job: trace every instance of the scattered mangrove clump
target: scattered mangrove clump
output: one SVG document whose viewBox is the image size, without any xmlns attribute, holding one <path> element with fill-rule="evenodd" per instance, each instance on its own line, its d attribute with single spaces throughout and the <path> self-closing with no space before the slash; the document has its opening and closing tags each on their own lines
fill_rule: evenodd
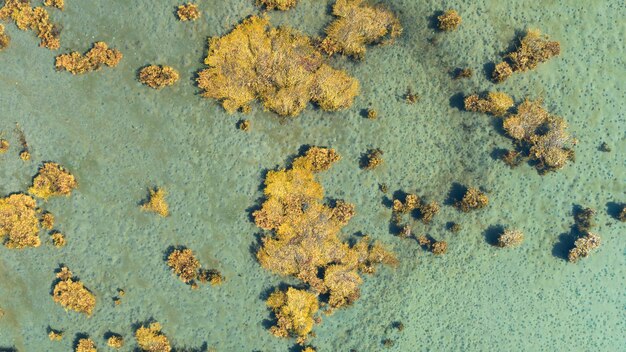
<svg viewBox="0 0 626 352">
<path fill-rule="evenodd" d="M 97 352 L 96 345 L 95 347 L 95 342 L 89 338 L 80 338 L 76 346 L 75 352 Z"/>
<path fill-rule="evenodd" d="M 266 9 L 270 10 L 277 9 L 281 11 L 285 11 L 295 7 L 297 3 L 297 0 L 256 0 L 257 6 L 265 6 Z"/>
<path fill-rule="evenodd" d="M 6 48 L 10 43 L 10 37 L 4 32 L 5 28 L 4 25 L 0 24 L 0 51 Z"/>
<path fill-rule="evenodd" d="M 459 232 L 462 228 L 462 227 L 459 223 L 451 222 L 447 224 L 447 229 L 452 232 L 455 233 Z"/>
<path fill-rule="evenodd" d="M 487 195 L 476 188 L 468 188 L 462 199 L 455 204 L 456 207 L 460 209 L 464 212 L 468 212 L 472 210 L 476 210 L 484 208 L 488 205 L 488 199 Z"/>
<path fill-rule="evenodd" d="M 110 49 L 106 43 L 102 42 L 96 42 L 91 49 L 84 54 L 84 55 L 78 52 L 74 52 L 57 56 L 55 66 L 57 70 L 66 70 L 75 75 L 78 74 L 82 74 L 100 69 L 104 65 L 111 67 L 117 66 L 123 57 L 122 53 L 116 49 Z"/>
<path fill-rule="evenodd" d="M 67 242 L 65 237 L 62 233 L 58 232 L 55 232 L 51 234 L 51 238 L 53 246 L 57 248 L 61 248 L 65 246 Z"/>
<path fill-rule="evenodd" d="M 60 48 L 59 30 L 57 26 L 53 25 L 50 21 L 48 11 L 42 7 L 31 7 L 29 0 L 5 0 L 4 5 L 0 10 L 0 20 L 6 20 L 10 19 L 14 21 L 17 27 L 21 30 L 33 30 L 41 41 L 40 46 L 53 50 Z"/>
<path fill-rule="evenodd" d="M 251 124 L 250 120 L 249 120 L 243 119 L 245 120 L 240 120 L 237 125 L 239 129 L 245 132 L 248 132 L 250 129 Z"/>
<path fill-rule="evenodd" d="M 200 17 L 201 13 L 198 8 L 197 4 L 192 3 L 188 3 L 183 5 L 178 6 L 177 12 L 177 16 L 180 21 L 194 21 L 198 19 Z"/>
<path fill-rule="evenodd" d="M 303 344 L 311 333 L 314 325 L 318 320 L 315 316 L 319 309 L 318 297 L 314 293 L 304 290 L 289 287 L 286 291 L 277 290 L 270 295 L 266 302 L 267 306 L 272 309 L 276 317 L 276 325 L 270 328 L 270 332 L 277 337 L 296 337 L 299 343 Z"/>
<path fill-rule="evenodd" d="M 375 110 L 370 108 L 370 109 L 367 110 L 367 118 L 371 120 L 374 120 L 378 118 L 378 112 Z"/>
<path fill-rule="evenodd" d="M 74 176 L 62 166 L 53 162 L 46 162 L 39 169 L 38 174 L 34 177 L 32 186 L 28 190 L 29 193 L 35 196 L 43 199 L 47 199 L 51 196 L 67 196 L 71 195 L 72 190 L 78 186 Z"/>
<path fill-rule="evenodd" d="M 368 150 L 367 154 L 362 158 L 361 164 L 361 168 L 367 170 L 372 170 L 376 168 L 381 165 L 384 161 L 382 155 L 384 154 L 381 149 L 375 148 L 377 149 L 372 149 Z"/>
<path fill-rule="evenodd" d="M 64 333 L 65 332 L 49 328 L 48 331 L 48 336 L 50 341 L 59 341 L 63 339 Z"/>
<path fill-rule="evenodd" d="M 80 313 L 91 315 L 96 303 L 96 296 L 88 290 L 80 281 L 74 278 L 72 272 L 67 267 L 63 267 L 56 275 L 58 281 L 55 285 L 52 294 L 54 302 L 59 304 L 67 310 L 73 310 Z"/>
<path fill-rule="evenodd" d="M 123 347 L 125 342 L 123 337 L 121 335 L 115 334 L 110 335 L 107 340 L 107 345 L 112 348 L 118 349 Z"/>
<path fill-rule="evenodd" d="M 438 21 L 438 28 L 442 31 L 451 31 L 455 30 L 459 27 L 462 22 L 462 18 L 461 17 L 456 10 L 451 9 L 446 11 L 441 15 L 437 17 Z"/>
<path fill-rule="evenodd" d="M 195 279 L 202 283 L 211 283 L 211 285 L 220 285 L 224 280 L 224 278 L 219 271 L 212 269 L 201 269 L 201 265 L 193 253 L 191 249 L 184 248 L 182 249 L 175 249 L 168 255 L 167 264 L 171 269 L 184 283 L 189 284 L 194 288 L 198 288 Z"/>
<path fill-rule="evenodd" d="M 330 24 L 325 30 L 327 37 L 321 42 L 320 46 L 327 54 L 331 55 L 338 53 L 360 59 L 364 57 L 366 50 L 366 45 L 389 42 L 392 41 L 402 33 L 402 27 L 399 20 L 394 13 L 388 9 L 381 6 L 374 6 L 367 4 L 362 0 L 336 0 L 331 13 L 338 18 Z"/>
<path fill-rule="evenodd" d="M 291 168 L 269 171 L 265 180 L 265 195 L 266 199 L 261 208 L 253 213 L 255 223 L 260 228 L 271 232 L 262 237 L 262 244 L 257 253 L 257 259 L 263 268 L 285 276 L 292 276 L 302 281 L 315 296 L 322 295 L 327 302 L 328 312 L 349 305 L 359 298 L 362 279 L 360 273 L 374 273 L 376 264 L 397 265 L 397 258 L 377 243 L 371 244 L 367 235 L 352 245 L 340 240 L 339 233 L 355 213 L 354 205 L 338 200 L 331 206 L 323 203 L 324 189 L 316 179 L 316 173 L 326 170 L 340 158 L 333 149 L 312 147 L 303 155 L 293 161 Z"/>
<path fill-rule="evenodd" d="M 480 98 L 479 95 L 475 94 L 469 96 L 464 99 L 464 106 L 467 111 L 487 113 L 497 116 L 505 115 L 514 105 L 514 101 L 508 94 L 501 92 L 491 92 L 487 94 L 486 98 Z"/>
<path fill-rule="evenodd" d="M 139 71 L 139 81 L 143 84 L 155 89 L 160 89 L 175 84 L 179 79 L 179 73 L 173 68 L 169 66 L 161 65 L 150 65 L 143 68 Z"/>
<path fill-rule="evenodd" d="M 503 127 L 506 132 L 516 143 L 521 152 L 537 162 L 536 168 L 543 173 L 560 169 L 564 167 L 566 163 L 574 158 L 574 152 L 571 148 L 575 143 L 574 139 L 570 137 L 566 130 L 568 125 L 563 118 L 549 113 L 544 109 L 540 100 L 534 101 L 526 100 L 517 107 L 517 113 L 509 116 L 503 121 Z"/>
<path fill-rule="evenodd" d="M 502 82 L 514 72 L 523 72 L 529 70 L 535 69 L 539 64 L 548 60 L 552 57 L 560 54 L 560 43 L 556 41 L 550 41 L 548 37 L 544 35 L 538 30 L 528 30 L 517 46 L 516 51 L 510 53 L 505 56 L 505 60 L 501 63 L 497 64 L 493 74 L 493 78 L 495 82 Z"/>
<path fill-rule="evenodd" d="M 55 219 L 53 214 L 48 212 L 45 212 L 41 214 L 40 223 L 43 228 L 48 230 L 52 230 L 54 225 Z"/>
<path fill-rule="evenodd" d="M 139 347 L 141 351 L 148 352 L 168 352 L 172 351 L 170 343 L 168 339 L 161 331 L 162 327 L 158 322 L 152 322 L 148 327 L 142 326 L 136 330 L 135 335 L 136 340 Z"/>
<path fill-rule="evenodd" d="M 169 208 L 168 204 L 165 199 L 166 195 L 166 191 L 162 188 L 157 187 L 153 189 L 149 189 L 149 196 L 148 200 L 144 202 L 141 206 L 141 210 L 153 212 L 163 217 L 167 217 L 169 214 Z"/>
<path fill-rule="evenodd" d="M 54 7 L 59 9 L 62 10 L 64 9 L 64 0 L 44 0 L 44 5 L 50 7 Z"/>
<path fill-rule="evenodd" d="M 4 244 L 7 248 L 20 249 L 28 247 L 38 247 L 41 243 L 39 236 L 40 229 L 40 221 L 37 215 L 36 200 L 29 195 L 17 193 L 0 199 L 0 238 L 4 238 Z"/>
<path fill-rule="evenodd" d="M 315 102 L 324 111 L 336 111 L 350 107 L 359 91 L 359 82 L 344 71 L 335 69 L 327 64 L 327 59 L 313 46 L 309 37 L 285 27 L 276 28 L 272 27 L 267 17 L 252 16 L 246 19 L 229 33 L 222 37 L 210 39 L 208 54 L 204 62 L 210 67 L 199 72 L 197 82 L 205 97 L 220 100 L 225 110 L 232 114 L 240 109 L 245 111 L 250 109 L 250 105 L 255 99 L 259 99 L 265 108 L 282 116 L 297 116 L 304 110 L 309 101 Z"/>
<path fill-rule="evenodd" d="M 513 229 L 505 229 L 502 234 L 498 237 L 497 245 L 502 248 L 515 247 L 521 245 L 524 239 L 524 235 L 521 231 Z"/>
<path fill-rule="evenodd" d="M 568 260 L 573 263 L 577 262 L 581 258 L 589 256 L 592 251 L 599 247 L 600 243 L 600 237 L 596 234 L 589 232 L 588 231 L 585 235 L 577 239 L 574 244 L 574 248 L 571 249 L 568 254 Z"/>
<path fill-rule="evenodd" d="M 433 244 L 432 242 L 431 251 L 434 255 L 441 255 L 446 253 L 448 247 L 447 242 L 443 241 L 435 241 Z"/>
</svg>

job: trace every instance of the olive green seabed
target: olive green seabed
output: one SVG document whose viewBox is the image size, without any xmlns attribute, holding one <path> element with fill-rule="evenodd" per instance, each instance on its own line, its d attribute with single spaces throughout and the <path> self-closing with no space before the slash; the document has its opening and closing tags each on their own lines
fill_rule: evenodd
<svg viewBox="0 0 626 352">
<path fill-rule="evenodd" d="M 402 264 L 396 269 L 385 268 L 365 278 L 360 301 L 323 319 L 310 343 L 322 351 L 619 351 L 626 347 L 626 275 L 624 225 L 607 215 L 607 202 L 626 202 L 624 48 L 626 10 L 621 1 L 436 1 L 394 0 L 385 2 L 399 15 L 405 30 L 394 45 L 369 48 L 363 63 L 336 57 L 333 61 L 361 81 L 362 92 L 351 109 L 333 114 L 309 107 L 300 117 L 285 122 L 254 104 L 251 115 L 227 115 L 217 102 L 200 98 L 192 78 L 203 66 L 206 38 L 227 33 L 241 18 L 258 12 L 253 0 L 197 1 L 203 14 L 196 22 L 179 23 L 174 14 L 178 1 L 68 0 L 64 11 L 50 10 L 52 19 L 63 26 L 60 52 L 39 48 L 36 36 L 5 23 L 12 42 L 0 55 L 0 127 L 12 148 L 0 157 L 0 195 L 27 189 L 41 161 L 56 161 L 75 173 L 80 186 L 71 196 L 51 199 L 43 205 L 56 216 L 56 229 L 66 235 L 68 246 L 56 250 L 45 237 L 41 247 L 19 251 L 0 248 L 0 307 L 6 312 L 0 320 L 0 349 L 14 347 L 19 351 L 70 351 L 77 332 L 89 335 L 101 350 L 106 350 L 105 332 L 122 333 L 129 349 L 134 348 L 133 325 L 154 318 L 177 348 L 215 347 L 219 351 L 289 351 L 295 341 L 273 337 L 264 327 L 271 316 L 262 298 L 284 279 L 262 269 L 251 252 L 259 229 L 249 219 L 249 209 L 259 203 L 263 171 L 283 164 L 304 145 L 332 146 L 344 158 L 321 177 L 327 196 L 355 203 L 357 212 L 343 233 L 365 232 L 395 250 Z M 460 111 L 458 95 L 497 89 L 510 93 L 518 102 L 527 96 L 543 98 L 550 111 L 566 118 L 578 141 L 576 161 L 559 172 L 541 176 L 527 164 L 512 170 L 491 155 L 494 148 L 511 148 L 510 140 L 499 133 L 490 116 Z M 437 257 L 390 233 L 391 211 L 377 185 L 387 183 L 391 192 L 404 189 L 443 203 L 453 182 L 485 188 L 491 200 L 487 209 L 465 214 L 445 205 L 429 226 L 417 224 L 413 230 L 448 242 L 448 253 Z M 520 29 L 537 28 L 562 44 L 562 54 L 528 73 L 518 73 L 497 87 L 487 80 L 482 65 L 498 60 Z M 591 256 L 573 264 L 566 262 L 560 240 L 573 224 L 573 204 L 597 208 L 602 246 Z M 164 260 L 164 250 L 175 244 L 191 247 L 204 267 L 219 269 L 227 279 L 223 285 L 192 290 L 171 273 Z M 54 71 L 54 55 L 71 51 L 85 52 L 96 41 L 104 41 L 125 54 L 119 66 L 80 76 Z M 99 299 L 91 317 L 63 310 L 50 296 L 55 271 L 63 262 Z M 318 34 L 331 19 L 327 8 L 333 1 L 302 0 L 293 11 L 269 14 L 274 24 L 290 24 L 310 34 Z M 172 66 L 182 74 L 179 83 L 156 92 L 136 80 L 137 69 L 152 63 Z M 523 230 L 526 239 L 520 248 L 499 249 L 487 243 L 488 229 L 495 224 Z M 154 185 L 167 189 L 171 216 L 164 218 L 141 211 L 138 205 Z M 431 15 L 451 7 L 458 10 L 464 21 L 457 31 L 441 34 L 428 27 Z M 369 172 L 359 168 L 359 156 L 372 147 L 384 150 L 384 164 Z M 19 159 L 19 141 L 13 130 L 17 121 L 25 132 L 33 159 L 27 163 Z M 475 74 L 471 79 L 452 80 L 448 71 L 457 67 L 473 67 Z M 422 97 L 415 105 L 408 105 L 401 98 L 409 86 Z M 51 342 L 46 327 L 66 331 L 62 341 Z M 239 118 L 251 119 L 251 131 L 246 134 L 235 127 Z M 459 222 L 463 229 L 455 234 L 444 229 L 447 221 Z M 363 118 L 362 109 L 377 109 L 377 120 Z M 113 303 L 118 287 L 126 291 L 119 307 Z M 614 151 L 605 154 L 597 149 L 605 141 Z M 397 320 L 405 325 L 402 332 L 389 326 Z M 384 339 L 392 339 L 393 347 L 383 347 Z"/>
</svg>

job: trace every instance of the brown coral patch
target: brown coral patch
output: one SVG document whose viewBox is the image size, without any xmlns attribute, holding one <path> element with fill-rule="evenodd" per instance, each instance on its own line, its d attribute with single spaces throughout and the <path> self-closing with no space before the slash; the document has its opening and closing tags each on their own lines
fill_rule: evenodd
<svg viewBox="0 0 626 352">
<path fill-rule="evenodd" d="M 265 109 L 272 111 L 282 116 L 297 116 L 304 110 L 309 101 L 317 103 L 322 110 L 333 111 L 349 108 L 359 91 L 359 82 L 344 72 L 330 67 L 321 53 L 312 45 L 309 37 L 285 27 L 273 28 L 266 17 L 253 16 L 245 20 L 229 33 L 219 38 L 212 38 L 209 43 L 209 51 L 204 63 L 210 67 L 199 72 L 197 82 L 205 97 L 220 100 L 225 110 L 232 113 L 240 109 L 249 109 L 250 104 L 257 99 L 261 100 Z"/>
<path fill-rule="evenodd" d="M 297 3 L 297 0 L 257 0 L 256 2 L 258 6 L 265 6 L 266 9 L 270 10 L 277 9 L 283 11 L 285 11 L 295 7 Z"/>
<path fill-rule="evenodd" d="M 462 22 L 462 18 L 461 17 L 456 10 L 451 9 L 446 11 L 441 15 L 437 17 L 438 21 L 438 28 L 443 31 L 451 31 L 455 30 L 459 27 Z"/>
<path fill-rule="evenodd" d="M 510 53 L 505 56 L 505 61 L 497 65 L 493 75 L 494 81 L 498 83 L 503 81 L 507 78 L 514 72 L 522 72 L 534 69 L 541 63 L 548 61 L 551 58 L 560 54 L 560 43 L 556 41 L 550 41 L 548 37 L 541 34 L 540 30 L 532 29 L 527 31 L 524 37 L 520 39 L 519 43 L 516 50 Z"/>
<path fill-rule="evenodd" d="M 62 166 L 56 163 L 48 162 L 43 164 L 39 169 L 38 174 L 34 177 L 32 186 L 28 190 L 29 193 L 40 198 L 47 199 L 51 196 L 69 196 L 71 193 L 78 185 L 74 176 Z"/>
<path fill-rule="evenodd" d="M 80 313 L 91 315 L 96 303 L 96 296 L 88 290 L 82 283 L 76 279 L 71 277 L 73 275 L 66 267 L 64 272 L 63 270 L 56 276 L 60 279 L 54 286 L 52 295 L 54 302 L 59 304 L 67 310 L 73 310 Z"/>
<path fill-rule="evenodd" d="M 89 338 L 81 338 L 78 342 L 75 349 L 75 352 L 97 352 L 97 350 L 94 341 Z"/>
<path fill-rule="evenodd" d="M 12 19 L 20 30 L 33 30 L 41 40 L 40 46 L 53 50 L 60 48 L 59 31 L 50 21 L 48 12 L 42 7 L 31 7 L 29 0 L 5 0 L 4 5 L 0 10 L 0 20 Z"/>
<path fill-rule="evenodd" d="M 194 21 L 196 20 L 200 17 L 201 13 L 199 10 L 197 5 L 193 3 L 189 3 L 187 4 L 178 6 L 177 13 L 177 15 L 180 21 Z"/>
<path fill-rule="evenodd" d="M 170 352 L 172 349 L 170 343 L 168 339 L 161 331 L 162 327 L 158 322 L 154 322 L 147 326 L 142 326 L 136 330 L 135 335 L 136 340 L 139 347 L 141 351 L 150 352 Z"/>
<path fill-rule="evenodd" d="M 495 116 L 501 116 L 506 114 L 514 105 L 514 101 L 508 94 L 501 92 L 489 92 L 485 98 L 481 98 L 476 94 L 468 96 L 464 100 L 465 109 L 469 111 L 485 113 L 489 113 Z"/>
<path fill-rule="evenodd" d="M 374 6 L 366 4 L 363 0 L 336 0 L 331 13 L 338 18 L 325 29 L 327 36 L 320 45 L 323 50 L 330 55 L 335 53 L 339 53 L 357 58 L 363 58 L 366 51 L 366 45 L 379 43 L 387 41 L 391 41 L 402 33 L 402 27 L 399 20 L 393 12 L 381 6 Z"/>
<path fill-rule="evenodd" d="M 472 210 L 482 209 L 488 205 L 488 198 L 485 193 L 476 188 L 469 188 L 466 192 L 463 197 L 460 201 L 456 203 L 456 207 L 460 209 L 464 212 L 468 212 Z"/>
<path fill-rule="evenodd" d="M 197 273 L 201 266 L 199 262 L 193 253 L 191 249 L 177 249 L 172 251 L 168 257 L 167 262 L 168 265 L 172 270 L 183 282 L 188 283 L 193 280 L 197 278 Z"/>
<path fill-rule="evenodd" d="M 315 315 L 319 309 L 318 299 L 316 294 L 303 290 L 290 287 L 285 291 L 277 290 L 269 296 L 266 303 L 273 311 L 276 317 L 276 325 L 271 328 L 270 332 L 276 336 L 281 337 L 286 337 L 293 336 L 298 338 L 302 341 L 306 340 L 316 322 Z"/>
<path fill-rule="evenodd" d="M 0 198 L 0 238 L 4 238 L 4 245 L 9 248 L 14 248 L 19 249 L 27 247 L 37 247 L 41 244 L 39 233 L 41 229 L 39 220 L 37 215 L 36 202 L 31 196 L 23 194 L 14 194 L 4 198 Z"/>
<path fill-rule="evenodd" d="M 179 80 L 179 73 L 173 68 L 169 66 L 150 65 L 141 69 L 139 72 L 139 81 L 144 84 L 152 88 L 156 89 L 160 89 L 164 87 L 172 85 Z"/>
<path fill-rule="evenodd" d="M 78 52 L 74 52 L 67 54 L 63 54 L 56 57 L 55 66 L 57 70 L 66 70 L 74 74 L 82 74 L 100 69 L 103 66 L 116 67 L 119 63 L 124 55 L 117 49 L 110 49 L 106 43 L 102 42 L 96 42 L 91 49 L 84 54 L 84 55 Z"/>
</svg>

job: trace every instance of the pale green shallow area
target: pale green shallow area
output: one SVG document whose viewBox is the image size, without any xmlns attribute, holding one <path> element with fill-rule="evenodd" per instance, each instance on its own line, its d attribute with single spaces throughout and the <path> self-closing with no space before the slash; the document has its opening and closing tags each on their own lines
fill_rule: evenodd
<svg viewBox="0 0 626 352">
<path fill-rule="evenodd" d="M 52 199 L 42 206 L 57 215 L 58 229 L 67 235 L 68 245 L 59 251 L 47 243 L 39 248 L 19 251 L 0 248 L 0 306 L 7 313 L 0 320 L 0 349 L 13 347 L 19 351 L 70 351 L 77 333 L 90 335 L 103 352 L 107 350 L 104 334 L 110 330 L 126 336 L 128 352 L 134 348 L 133 325 L 151 318 L 159 321 L 177 349 L 213 347 L 220 351 L 288 351 L 295 342 L 268 334 L 263 321 L 272 318 L 261 297 L 285 280 L 262 269 L 251 252 L 258 230 L 250 220 L 248 209 L 259 203 L 263 171 L 283 164 L 304 145 L 333 146 L 344 158 L 321 178 L 329 197 L 355 202 L 358 213 L 346 228 L 344 234 L 367 233 L 396 251 L 401 263 L 395 270 L 385 268 L 365 279 L 359 302 L 324 319 L 310 343 L 322 351 L 621 351 L 626 347 L 626 275 L 624 225 L 607 214 L 608 202 L 626 202 L 624 46 L 626 10 L 622 1 L 437 1 L 393 0 L 386 3 L 398 13 L 406 31 L 394 45 L 370 48 L 363 63 L 337 58 L 332 61 L 359 79 L 363 90 L 350 110 L 329 114 L 310 107 L 297 119 L 284 121 L 254 105 L 251 133 L 236 130 L 235 122 L 244 115 L 227 115 L 217 102 L 200 98 L 192 77 L 202 66 L 207 37 L 224 34 L 244 17 L 259 12 L 251 0 L 198 1 L 203 17 L 194 23 L 178 23 L 174 16 L 176 1 L 67 0 L 65 12 L 51 10 L 51 17 L 63 26 L 61 52 L 87 50 L 94 41 L 105 41 L 125 53 L 119 67 L 79 76 L 54 71 L 54 52 L 38 47 L 35 36 L 6 23 L 12 46 L 0 53 L 0 128 L 13 144 L 9 153 L 0 156 L 0 195 L 26 190 L 41 161 L 57 161 L 75 173 L 81 186 L 70 198 Z M 459 111 L 457 95 L 497 88 L 484 77 L 483 65 L 498 59 L 520 30 L 536 27 L 562 43 L 562 54 L 531 73 L 517 74 L 498 88 L 520 99 L 541 97 L 551 111 L 566 118 L 579 141 L 576 161 L 559 172 L 541 176 L 527 164 L 512 170 L 491 156 L 493 148 L 511 148 L 510 140 L 500 134 L 490 116 Z M 491 203 L 486 210 L 465 215 L 446 205 L 430 226 L 415 224 L 415 230 L 449 242 L 449 252 L 436 258 L 410 241 L 393 236 L 388 228 L 391 212 L 377 186 L 381 183 L 443 202 L 453 182 L 487 189 Z M 559 237 L 570 232 L 574 204 L 596 208 L 602 245 L 596 253 L 574 265 L 563 260 Z M 204 266 L 220 269 L 228 279 L 221 287 L 204 286 L 193 292 L 169 272 L 162 255 L 170 245 L 185 245 L 195 250 Z M 55 269 L 63 262 L 99 297 L 92 318 L 64 310 L 50 299 Z M 331 19 L 327 1 L 303 0 L 293 12 L 269 14 L 274 23 L 287 24 L 317 35 Z M 181 82 L 158 92 L 137 83 L 135 70 L 149 63 L 168 64 L 181 71 Z M 501 250 L 487 244 L 485 230 L 497 225 L 520 228 L 527 236 L 519 249 Z M 140 212 L 137 205 L 153 185 L 166 187 L 172 215 L 166 219 Z M 441 35 L 429 27 L 429 16 L 447 8 L 457 8 L 464 20 L 458 32 Z M 359 155 L 373 146 L 384 150 L 385 165 L 369 173 L 358 168 Z M 19 161 L 15 122 L 20 123 L 29 141 L 33 162 Z M 469 80 L 453 81 L 447 71 L 456 67 L 472 67 L 476 74 Z M 416 105 L 406 105 L 401 97 L 409 86 L 422 97 Z M 46 327 L 67 331 L 62 342 L 49 342 Z M 376 122 L 363 118 L 360 110 L 372 106 L 381 116 Z M 447 221 L 460 222 L 463 230 L 455 234 L 444 230 Z M 119 307 L 112 303 L 118 287 L 127 293 Z M 603 140 L 613 148 L 610 154 L 597 150 Z M 389 326 L 399 320 L 406 327 L 400 332 Z M 386 338 L 395 341 L 389 349 L 381 344 Z"/>
</svg>

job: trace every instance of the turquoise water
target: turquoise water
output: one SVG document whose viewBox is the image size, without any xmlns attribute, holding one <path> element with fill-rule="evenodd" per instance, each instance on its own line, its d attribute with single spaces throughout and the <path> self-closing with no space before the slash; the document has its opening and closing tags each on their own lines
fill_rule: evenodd
<svg viewBox="0 0 626 352">
<path fill-rule="evenodd" d="M 305 144 L 334 147 L 344 159 L 320 177 L 328 197 L 342 198 L 356 205 L 357 213 L 343 233 L 365 232 L 395 250 L 401 262 L 396 270 L 385 268 L 365 278 L 360 301 L 323 319 L 310 343 L 321 351 L 621 351 L 626 345 L 626 275 L 624 225 L 608 215 L 608 203 L 626 203 L 624 47 L 626 9 L 621 1 L 460 1 L 385 1 L 399 16 L 405 32 L 393 45 L 369 48 L 363 63 L 336 57 L 332 62 L 360 80 L 362 91 L 351 109 L 333 114 L 309 108 L 298 118 L 285 121 L 255 105 L 250 115 L 227 115 L 217 102 L 200 98 L 192 78 L 203 65 L 207 37 L 225 34 L 243 18 L 259 11 L 252 0 L 198 1 L 203 17 L 194 23 L 179 23 L 174 16 L 176 1 L 67 0 L 65 12 L 50 10 L 52 19 L 63 26 L 60 52 L 39 48 L 36 36 L 5 23 L 12 44 L 0 54 L 0 128 L 13 147 L 0 158 L 0 195 L 26 190 L 41 161 L 57 161 L 75 173 L 80 187 L 70 198 L 52 199 L 42 206 L 56 215 L 57 229 L 67 235 L 68 245 L 61 250 L 48 245 L 21 251 L 0 248 L 0 306 L 6 313 L 0 320 L 0 346 L 25 351 L 70 351 L 77 333 L 92 336 L 100 350 L 106 350 L 105 332 L 122 333 L 132 351 L 134 325 L 150 319 L 158 320 L 175 347 L 229 351 L 288 351 L 295 342 L 268 334 L 263 322 L 272 318 L 261 297 L 285 280 L 262 269 L 251 252 L 258 230 L 249 218 L 249 209 L 259 203 L 263 171 L 282 165 Z M 542 97 L 550 111 L 566 118 L 578 141 L 576 161 L 557 173 L 541 176 L 527 164 L 512 170 L 491 156 L 494 148 L 511 148 L 510 140 L 499 133 L 491 117 L 458 110 L 458 96 L 497 88 L 519 100 Z M 390 233 L 391 210 L 377 186 L 381 183 L 443 203 L 453 183 L 483 187 L 491 197 L 488 209 L 467 215 L 445 205 L 430 225 L 415 224 L 415 231 L 448 241 L 448 254 L 437 257 Z M 488 81 L 482 65 L 495 61 L 524 28 L 538 28 L 561 42 L 562 54 L 530 73 L 518 74 L 497 87 Z M 192 247 L 205 267 L 220 269 L 228 280 L 220 287 L 203 286 L 194 292 L 171 274 L 162 257 L 172 244 Z M 602 244 L 596 253 L 574 265 L 564 261 L 561 244 L 573 223 L 573 205 L 595 208 Z M 96 294 L 98 302 L 92 317 L 64 311 L 50 296 L 54 270 L 63 262 Z M 54 57 L 60 53 L 87 50 L 94 41 L 105 41 L 125 54 L 119 66 L 80 76 L 54 71 Z M 293 11 L 269 14 L 274 24 L 287 24 L 316 36 L 332 18 L 327 11 L 332 1 L 302 0 Z M 182 73 L 180 82 L 159 92 L 137 82 L 136 70 L 151 63 L 172 65 Z M 137 205 L 155 184 L 168 189 L 171 217 L 163 218 L 141 212 Z M 517 227 L 527 235 L 520 249 L 501 250 L 487 243 L 493 226 Z M 447 8 L 456 8 L 464 19 L 459 31 L 442 35 L 429 27 L 431 15 Z M 385 164 L 373 171 L 362 171 L 358 164 L 361 154 L 371 148 L 383 149 Z M 18 158 L 19 142 L 13 128 L 18 121 L 28 140 L 33 160 L 25 163 Z M 472 67 L 475 73 L 471 79 L 454 81 L 447 72 L 456 67 Z M 410 86 L 422 99 L 415 105 L 404 104 L 402 96 Z M 62 342 L 50 342 L 47 327 L 66 331 Z M 236 130 L 235 123 L 244 116 L 252 121 L 249 134 Z M 379 120 L 364 119 L 360 111 L 371 106 L 379 112 Z M 444 228 L 448 221 L 460 222 L 463 230 L 454 234 Z M 127 291 L 119 307 L 112 303 L 119 287 Z M 613 148 L 609 154 L 597 150 L 603 141 Z M 390 327 L 398 320 L 406 327 L 401 332 Z M 391 347 L 382 346 L 385 339 L 395 341 Z"/>
</svg>

